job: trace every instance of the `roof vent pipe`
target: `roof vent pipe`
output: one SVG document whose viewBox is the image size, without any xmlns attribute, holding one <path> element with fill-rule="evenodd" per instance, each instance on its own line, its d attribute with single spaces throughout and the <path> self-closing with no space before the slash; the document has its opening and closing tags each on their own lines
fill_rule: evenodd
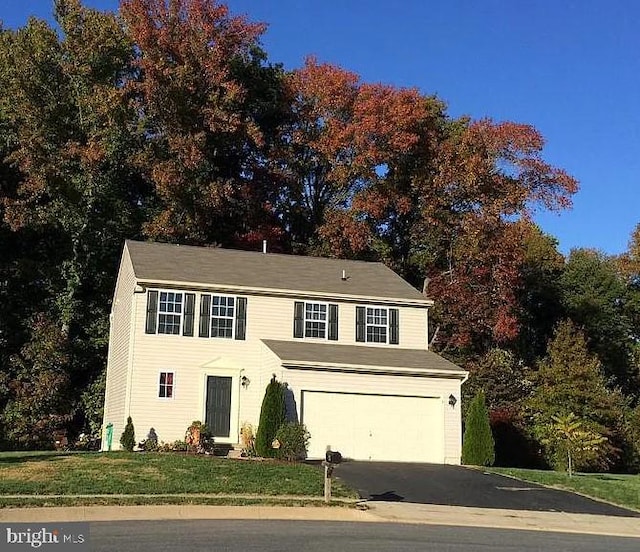
<svg viewBox="0 0 640 552">
<path fill-rule="evenodd" d="M 342 270 L 342 274 L 341 278 L 344 282 L 345 281 L 349 278 L 347 278 L 346 270 Z"/>
<path fill-rule="evenodd" d="M 267 252 L 267 239 L 263 240 L 262 245 L 263 246 L 262 249 L 263 254 L 266 254 Z"/>
</svg>

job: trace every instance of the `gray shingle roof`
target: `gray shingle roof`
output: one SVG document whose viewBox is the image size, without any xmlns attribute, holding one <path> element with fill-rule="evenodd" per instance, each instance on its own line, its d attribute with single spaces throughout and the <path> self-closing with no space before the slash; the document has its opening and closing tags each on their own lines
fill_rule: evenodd
<svg viewBox="0 0 640 552">
<path fill-rule="evenodd" d="M 398 275 L 381 263 L 356 261 L 243 251 L 209 247 L 199 247 L 127 240 L 126 244 L 137 279 L 150 282 L 178 282 L 216 286 L 229 286 L 256 289 L 309 292 L 334 296 L 346 295 L 416 301 L 426 301 L 425 297 Z M 342 280 L 343 269 L 348 277 Z"/>
<path fill-rule="evenodd" d="M 463 376 L 467 373 L 461 368 L 431 351 L 385 347 L 373 347 L 349 345 L 340 345 L 325 343 L 314 343 L 297 341 L 262 340 L 265 345 L 280 358 L 283 364 L 315 365 L 322 364 L 344 366 L 362 366 L 374 368 L 394 368 L 427 373 L 435 371 L 441 373 L 449 373 L 453 376 Z"/>
</svg>

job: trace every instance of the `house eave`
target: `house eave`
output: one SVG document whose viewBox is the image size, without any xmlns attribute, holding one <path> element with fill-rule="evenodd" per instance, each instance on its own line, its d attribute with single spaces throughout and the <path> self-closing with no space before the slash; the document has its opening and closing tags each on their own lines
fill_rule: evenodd
<svg viewBox="0 0 640 552">
<path fill-rule="evenodd" d="M 468 376 L 468 372 L 462 370 L 458 371 L 421 368 L 423 369 L 397 367 L 395 366 L 378 366 L 354 364 L 338 364 L 322 362 L 316 362 L 289 360 L 282 360 L 281 363 L 284 368 L 294 370 L 302 370 L 336 372 L 383 375 L 406 376 L 415 377 L 434 378 L 457 379 L 465 382 Z"/>
<path fill-rule="evenodd" d="M 300 299 L 329 300 L 337 300 L 349 303 L 361 303 L 382 304 L 390 306 L 408 306 L 420 308 L 428 308 L 433 306 L 433 300 L 427 299 L 415 299 L 343 294 L 330 294 L 318 292 L 299 290 L 286 290 L 267 288 L 261 288 L 227 285 L 215 285 L 196 282 L 186 282 L 166 280 L 157 280 L 136 278 L 137 285 L 148 287 L 157 287 L 173 289 L 185 289 L 197 291 L 228 293 L 235 293 L 245 295 L 284 297 Z"/>
</svg>

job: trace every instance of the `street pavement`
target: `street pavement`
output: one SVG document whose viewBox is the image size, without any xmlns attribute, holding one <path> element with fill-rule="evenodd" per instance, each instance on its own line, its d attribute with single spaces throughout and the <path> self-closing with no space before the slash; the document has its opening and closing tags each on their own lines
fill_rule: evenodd
<svg viewBox="0 0 640 552">
<path fill-rule="evenodd" d="M 104 522 L 90 524 L 90 551 L 95 552 L 171 552 L 187 550 L 191 552 L 229 551 L 294 552 L 413 552 L 417 551 L 432 552 L 535 552 L 550 550 L 568 552 L 638 552 L 638 539 L 550 532 L 520 531 L 498 529 L 390 523 L 367 523 L 316 521 L 238 520 L 179 520 L 169 521 Z"/>
</svg>

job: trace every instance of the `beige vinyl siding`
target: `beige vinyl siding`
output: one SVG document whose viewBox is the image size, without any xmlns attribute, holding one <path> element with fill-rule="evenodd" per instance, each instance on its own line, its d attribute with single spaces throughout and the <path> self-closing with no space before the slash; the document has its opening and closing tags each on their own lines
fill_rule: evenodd
<svg viewBox="0 0 640 552">
<path fill-rule="evenodd" d="M 200 293 L 196 293 L 195 335 L 191 338 L 179 335 L 145 334 L 146 294 L 136 295 L 136 348 L 133 362 L 132 391 L 129 403 L 129 409 L 142 438 L 152 426 L 156 429 L 160 440 L 168 442 L 184 438 L 185 430 L 193 420 L 205 420 L 206 380 L 208 376 L 232 376 L 232 401 L 231 432 L 229 440 L 218 438 L 219 442 L 238 443 L 240 426 L 246 421 L 256 426 L 264 391 L 270 376 L 262 371 L 263 346 L 258 337 L 265 330 L 259 321 L 260 298 L 247 297 L 247 340 L 198 337 Z M 158 399 L 158 379 L 160 371 L 173 371 L 175 375 L 174 399 Z M 284 326 L 288 324 L 284 315 L 281 320 L 273 312 L 272 323 L 263 325 L 283 338 L 287 335 Z M 240 384 L 241 376 L 246 376 L 250 382 L 245 389 Z"/>
<path fill-rule="evenodd" d="M 321 391 L 351 393 L 376 394 L 437 398 L 441 402 L 444 424 L 444 454 L 443 463 L 452 464 L 460 464 L 460 433 L 461 429 L 460 406 L 460 380 L 454 379 L 384 375 L 360 374 L 337 372 L 320 372 L 281 368 L 278 374 L 283 381 L 288 382 L 293 391 L 299 414 L 302 391 Z M 448 403 L 448 398 L 451 393 L 459 400 L 453 409 Z M 442 428 L 434 428 L 434 431 L 442 431 Z"/>
<path fill-rule="evenodd" d="M 184 438 L 185 430 L 191 421 L 205 418 L 206 375 L 231 375 L 233 379 L 232 396 L 238 399 L 237 411 L 232 407 L 232 442 L 238 442 L 238 431 L 245 421 L 257 425 L 264 391 L 272 375 L 280 370 L 280 364 L 262 343 L 261 339 L 293 340 L 294 298 L 259 296 L 247 296 L 247 317 L 246 340 L 198 337 L 200 293 L 196 293 L 195 337 L 186 337 L 179 335 L 145 334 L 145 323 L 147 294 L 134 294 L 135 308 L 135 349 L 132 361 L 131 390 L 126 409 L 132 417 L 137 430 L 137 439 L 142 440 L 151 427 L 155 428 L 160 439 L 166 442 Z M 427 348 L 424 332 L 426 309 L 403 307 L 400 311 L 400 347 Z M 343 303 L 339 305 L 339 344 L 355 344 L 355 304 Z M 160 371 L 174 371 L 176 380 L 173 399 L 158 399 L 158 380 Z M 251 382 L 246 389 L 238 384 L 244 374 Z"/>
<path fill-rule="evenodd" d="M 108 352 L 105 399 L 103 422 L 102 449 L 106 451 L 106 424 L 113 423 L 113 432 L 112 449 L 120 448 L 119 439 L 126 422 L 126 413 L 127 377 L 131 351 L 132 319 L 132 302 L 136 283 L 130 258 L 125 247 L 117 279 L 110 318 L 110 335 Z"/>
<path fill-rule="evenodd" d="M 198 337 L 200 297 L 203 292 L 196 290 L 194 337 L 145 333 L 147 293 L 133 293 L 134 281 L 129 281 L 126 294 L 130 300 L 127 313 L 135 319 L 133 327 L 118 313 L 118 336 L 114 336 L 114 350 L 121 346 L 122 338 L 131 328 L 131 356 L 129 360 L 129 393 L 122 393 L 127 376 L 122 374 L 124 356 L 120 355 L 118 398 L 115 402 L 108 396 L 109 410 L 105 409 L 105 420 L 114 422 L 114 444 L 116 448 L 127 416 L 131 414 L 136 430 L 136 441 L 141 442 L 153 426 L 162 442 L 184 439 L 185 430 L 193 420 L 205 420 L 206 376 L 215 375 L 232 377 L 232 403 L 230 443 L 238 443 L 240 426 L 246 422 L 257 426 L 265 388 L 274 373 L 286 381 L 292 371 L 283 371 L 277 357 L 262 344 L 261 339 L 293 340 L 294 297 L 247 296 L 246 340 Z M 426 325 L 427 307 L 399 307 L 400 345 L 355 343 L 355 307 L 366 303 L 327 301 L 339 304 L 339 340 L 335 344 L 421 349 L 427 349 Z M 159 373 L 163 371 L 175 373 L 174 398 L 158 398 Z M 325 380 L 340 389 L 343 378 L 357 387 L 360 375 L 324 374 L 317 384 L 321 388 Z M 386 385 L 400 379 L 406 386 L 416 378 L 401 378 L 390 376 L 375 376 Z M 125 276 L 131 280 L 130 263 L 127 257 L 121 270 L 123 291 Z M 459 463 L 459 452 L 445 444 L 451 463 Z M 429 392 L 434 396 L 448 397 L 450 390 L 444 395 L 430 383 Z M 459 398 L 459 382 L 446 381 L 447 389 L 456 389 Z M 244 389 L 240 384 L 241 376 L 246 376 L 251 383 Z M 299 400 L 300 389 L 297 382 L 290 382 Z M 445 437 L 459 448 L 459 438 Z M 447 427 L 456 423 L 446 415 Z M 176 286 L 172 289 L 185 292 L 193 291 Z M 164 285 L 147 289 L 168 288 Z M 308 338 L 300 341 L 320 341 Z M 215 294 L 213 290 L 205 293 Z"/>
</svg>

